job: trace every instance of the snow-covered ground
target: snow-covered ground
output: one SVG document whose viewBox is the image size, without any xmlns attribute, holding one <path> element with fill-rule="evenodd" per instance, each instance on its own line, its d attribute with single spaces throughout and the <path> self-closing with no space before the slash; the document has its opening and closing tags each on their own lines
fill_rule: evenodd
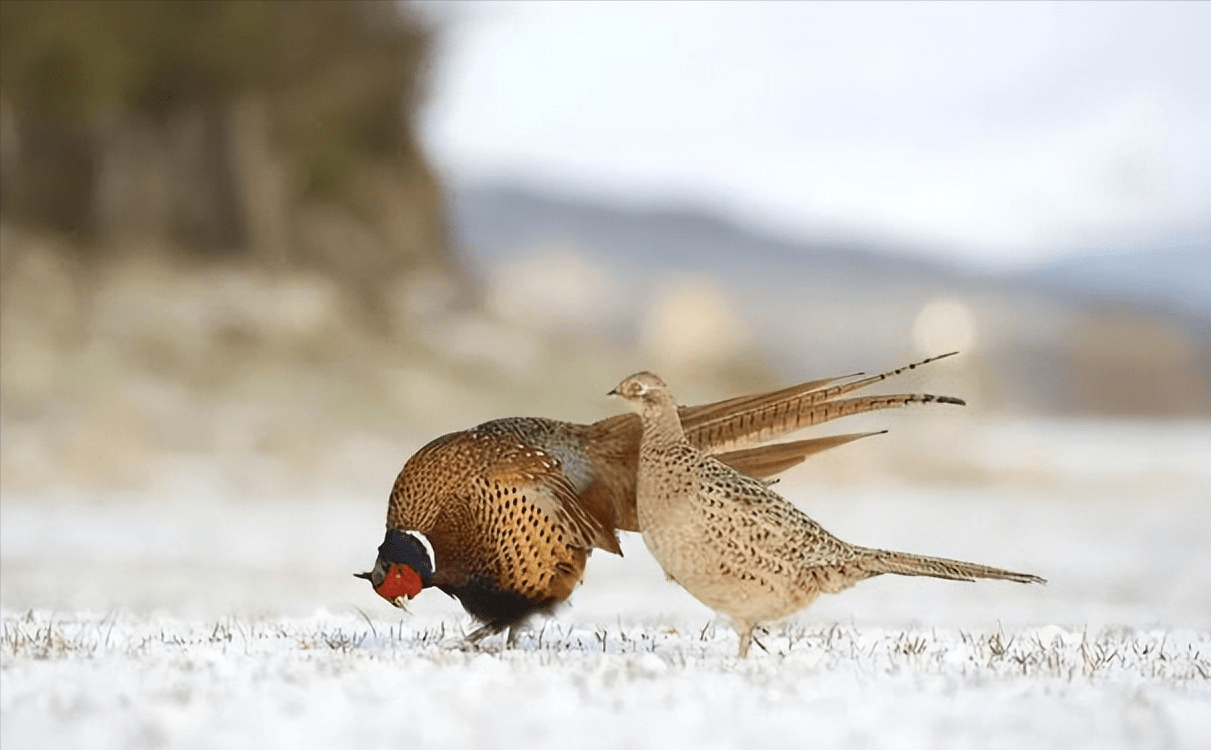
<svg viewBox="0 0 1211 750">
<path fill-rule="evenodd" d="M 664 578 L 636 536 L 626 534 L 623 558 L 597 553 L 570 604 L 520 637 L 512 650 L 490 640 L 482 651 L 466 650 L 460 635 L 471 624 L 454 601 L 427 591 L 405 613 L 388 606 L 350 573 L 369 568 L 380 538 L 390 466 L 378 497 L 326 489 L 263 497 L 211 476 L 204 465 L 168 471 L 153 490 L 105 495 L 75 491 L 3 496 L 0 506 L 0 744 L 5 748 L 458 747 L 902 747 L 1203 748 L 1211 728 L 1211 425 L 979 420 L 952 424 L 948 438 L 927 449 L 965 468 L 945 481 L 845 481 L 852 456 L 896 452 L 896 434 L 812 460 L 776 487 L 839 536 L 861 544 L 975 560 L 1046 576 L 1047 587 L 883 577 L 823 600 L 788 621 L 770 626 L 747 661 L 735 659 L 736 638 L 728 626 Z M 896 422 L 902 442 L 932 440 L 905 420 Z"/>
</svg>

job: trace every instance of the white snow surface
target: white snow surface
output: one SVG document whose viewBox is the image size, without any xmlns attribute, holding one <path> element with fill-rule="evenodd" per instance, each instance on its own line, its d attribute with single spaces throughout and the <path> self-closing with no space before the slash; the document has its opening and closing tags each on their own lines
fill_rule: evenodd
<svg viewBox="0 0 1211 750">
<path fill-rule="evenodd" d="M 0 505 L 0 747 L 25 748 L 352 748 L 437 747 L 718 748 L 1204 748 L 1211 731 L 1211 431 L 1206 424 L 1145 425 L 1024 421 L 976 431 L 953 450 L 982 465 L 984 480 L 935 486 L 892 481 L 849 485 L 813 479 L 812 463 L 794 471 L 776 488 L 844 540 L 976 561 L 1044 575 L 1048 586 L 881 577 L 820 601 L 787 621 L 770 625 L 747 660 L 736 659 L 736 637 L 727 624 L 664 578 L 636 535 L 623 535 L 624 558 L 597 553 L 570 604 L 522 631 L 510 649 L 496 638 L 470 650 L 461 637 L 473 625 L 458 605 L 438 592 L 425 592 L 404 612 L 390 607 L 349 574 L 369 568 L 382 534 L 385 497 L 348 497 L 330 489 L 273 498 L 253 497 L 201 472 L 172 472 L 154 491 L 3 496 Z"/>
</svg>

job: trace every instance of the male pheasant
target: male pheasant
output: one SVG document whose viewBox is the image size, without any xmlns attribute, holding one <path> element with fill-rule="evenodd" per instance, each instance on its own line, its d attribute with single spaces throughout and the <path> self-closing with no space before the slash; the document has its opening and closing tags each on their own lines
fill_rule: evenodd
<svg viewBox="0 0 1211 750">
<path fill-rule="evenodd" d="M 689 442 L 672 395 L 659 377 L 643 371 L 626 379 L 610 394 L 620 396 L 640 414 L 642 426 L 637 483 L 637 515 L 645 542 L 668 576 L 709 607 L 727 615 L 740 636 L 739 657 L 746 656 L 755 625 L 784 617 L 809 605 L 821 593 L 837 593 L 867 578 L 886 573 L 967 581 L 983 578 L 1029 583 L 1044 582 L 1040 577 L 972 563 L 859 547 L 836 538 L 763 483 L 737 471 Z"/>
<path fill-rule="evenodd" d="M 505 418 L 437 438 L 410 457 L 397 477 L 389 499 L 387 533 L 372 571 L 356 575 L 370 580 L 379 595 L 399 607 L 426 588 L 435 587 L 458 599 L 467 612 L 484 624 L 471 635 L 472 641 L 508 627 L 564 601 L 580 581 L 590 552 L 596 548 L 620 554 L 616 530 L 640 531 L 636 502 L 636 480 L 642 430 L 639 418 L 626 413 L 587 425 L 537 418 Z M 854 433 L 763 445 L 757 445 L 802 428 L 852 414 L 915 403 L 964 403 L 958 399 L 919 394 L 841 397 L 949 354 L 869 377 L 847 376 L 811 381 L 780 390 L 679 409 L 687 441 L 755 481 L 767 480 L 817 452 L 877 433 Z"/>
</svg>

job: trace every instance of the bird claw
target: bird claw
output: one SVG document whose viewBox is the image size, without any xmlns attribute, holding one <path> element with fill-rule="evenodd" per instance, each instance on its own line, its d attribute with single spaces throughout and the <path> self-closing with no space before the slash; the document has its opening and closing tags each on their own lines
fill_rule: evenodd
<svg viewBox="0 0 1211 750">
<path fill-rule="evenodd" d="M 516 628 L 491 624 L 484 624 L 467 635 L 458 646 L 460 650 L 469 651 L 487 651 L 482 642 L 488 637 L 503 632 L 507 632 L 498 651 L 503 651 L 514 646 L 517 634 Z"/>
</svg>

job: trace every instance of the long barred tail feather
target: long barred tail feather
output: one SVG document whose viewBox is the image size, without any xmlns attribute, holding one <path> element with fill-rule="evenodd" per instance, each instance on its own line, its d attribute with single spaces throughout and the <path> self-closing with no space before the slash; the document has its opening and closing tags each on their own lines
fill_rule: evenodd
<svg viewBox="0 0 1211 750">
<path fill-rule="evenodd" d="M 1016 572 L 969 562 L 882 550 L 862 549 L 859 555 L 860 566 L 874 575 L 887 573 L 908 576 L 923 576 L 962 581 L 973 581 L 979 579 L 998 579 L 1024 583 L 1046 583 L 1045 579 L 1036 575 Z"/>
<path fill-rule="evenodd" d="M 701 406 L 680 408 L 680 417 L 689 442 L 711 453 L 719 453 L 773 439 L 800 429 L 844 416 L 870 411 L 913 404 L 938 403 L 964 405 L 962 399 L 926 394 L 900 394 L 888 396 L 873 396 L 836 401 L 839 397 L 955 354 L 951 352 L 923 360 L 876 375 L 837 385 L 829 385 L 847 377 L 821 379 L 766 393 L 739 397 Z"/>
</svg>

